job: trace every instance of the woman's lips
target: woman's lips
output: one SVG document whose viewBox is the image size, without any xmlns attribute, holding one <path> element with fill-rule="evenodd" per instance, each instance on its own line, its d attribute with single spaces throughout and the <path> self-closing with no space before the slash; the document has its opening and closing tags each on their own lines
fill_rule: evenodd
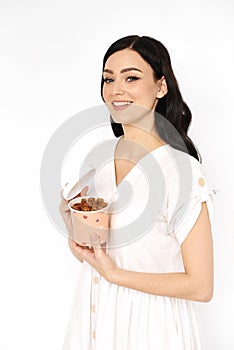
<svg viewBox="0 0 234 350">
<path fill-rule="evenodd" d="M 118 111 L 127 109 L 133 102 L 129 101 L 113 101 L 112 104 L 114 110 Z"/>
</svg>

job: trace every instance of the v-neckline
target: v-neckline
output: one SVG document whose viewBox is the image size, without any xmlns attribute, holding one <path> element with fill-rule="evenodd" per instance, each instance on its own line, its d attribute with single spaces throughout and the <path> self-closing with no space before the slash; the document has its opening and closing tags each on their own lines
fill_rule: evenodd
<svg viewBox="0 0 234 350">
<path fill-rule="evenodd" d="M 121 136 L 117 138 L 114 148 L 113 160 L 113 164 L 114 180 L 114 184 L 116 189 L 120 186 L 123 181 L 128 177 L 137 166 L 137 165 L 142 159 L 160 149 L 162 149 L 169 145 L 168 143 L 162 145 L 154 149 L 146 154 L 142 157 L 140 159 L 129 171 L 122 179 L 117 185 L 116 176 L 115 158 L 115 156 L 116 150 L 120 139 L 124 137 L 124 135 L 121 135 Z"/>
</svg>

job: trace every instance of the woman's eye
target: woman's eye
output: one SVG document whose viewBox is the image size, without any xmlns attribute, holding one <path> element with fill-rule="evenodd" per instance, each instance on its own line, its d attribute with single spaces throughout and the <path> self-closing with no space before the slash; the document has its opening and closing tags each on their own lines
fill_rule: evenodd
<svg viewBox="0 0 234 350">
<path fill-rule="evenodd" d="M 103 79 L 104 83 L 108 83 L 113 82 L 113 79 L 109 78 L 105 78 Z"/>
<path fill-rule="evenodd" d="M 129 78 L 128 76 L 126 80 L 129 81 L 129 82 L 138 80 L 140 78 L 133 76 L 129 76 Z"/>
</svg>

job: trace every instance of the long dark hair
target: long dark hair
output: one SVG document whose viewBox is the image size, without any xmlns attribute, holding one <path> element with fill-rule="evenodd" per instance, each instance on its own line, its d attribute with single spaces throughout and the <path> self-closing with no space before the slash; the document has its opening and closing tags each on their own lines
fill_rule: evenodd
<svg viewBox="0 0 234 350">
<path fill-rule="evenodd" d="M 153 68 L 155 79 L 158 80 L 164 76 L 166 80 L 168 89 L 167 94 L 158 101 L 155 111 L 155 120 L 157 130 L 161 138 L 173 147 L 188 153 L 199 161 L 201 162 L 201 156 L 194 144 L 187 134 L 192 118 L 191 111 L 183 99 L 176 79 L 172 69 L 170 57 L 168 52 L 164 45 L 156 39 L 146 36 L 141 36 L 134 35 L 132 36 L 127 36 L 118 40 L 111 45 L 104 56 L 103 63 L 103 71 L 107 60 L 113 53 L 124 49 L 129 48 L 137 52 Z M 115 123 L 110 115 L 112 129 L 115 136 L 118 137 L 124 134 L 122 124 L 118 123 Z M 101 86 L 101 94 L 103 99 L 102 91 L 103 89 L 104 80 L 102 77 Z M 162 118 L 157 118 L 157 114 L 163 116 Z M 168 129 L 168 125 L 172 125 L 175 128 L 169 127 Z"/>
</svg>

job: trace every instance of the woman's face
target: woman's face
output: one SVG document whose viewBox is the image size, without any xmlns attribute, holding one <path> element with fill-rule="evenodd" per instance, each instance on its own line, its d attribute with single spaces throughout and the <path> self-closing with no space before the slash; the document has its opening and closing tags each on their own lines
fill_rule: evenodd
<svg viewBox="0 0 234 350">
<path fill-rule="evenodd" d="M 137 52 L 130 49 L 124 49 L 111 55 L 106 62 L 103 73 L 104 82 L 103 89 L 103 97 L 105 102 L 111 110 L 112 117 L 117 122 L 125 122 L 117 117 L 124 114 L 122 112 L 130 110 L 134 106 L 144 107 L 140 109 L 150 110 L 154 110 L 157 103 L 157 98 L 162 96 L 162 79 L 156 81 L 154 77 L 154 73 L 151 67 Z M 116 119 L 112 114 L 117 115 Z"/>
</svg>

